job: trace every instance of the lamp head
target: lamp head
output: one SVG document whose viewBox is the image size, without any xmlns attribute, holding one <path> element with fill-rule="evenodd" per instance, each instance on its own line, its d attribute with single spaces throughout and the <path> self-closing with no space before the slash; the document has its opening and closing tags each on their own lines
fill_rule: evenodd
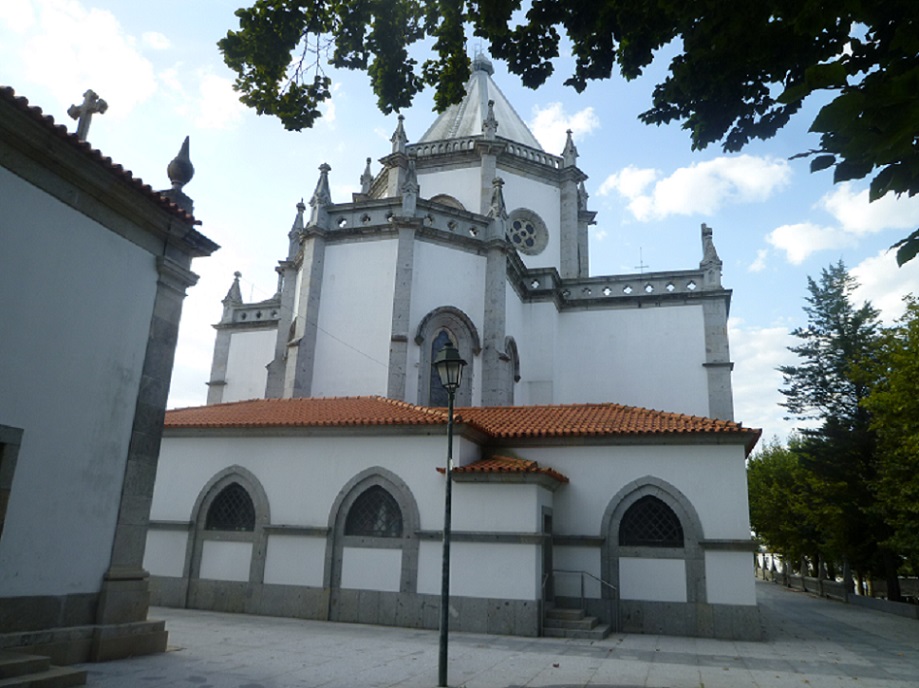
<svg viewBox="0 0 919 688">
<path fill-rule="evenodd" d="M 437 354 L 432 364 L 437 371 L 443 386 L 449 393 L 454 393 L 461 383 L 463 369 L 467 363 L 460 355 L 459 352 L 450 341 Z"/>
</svg>

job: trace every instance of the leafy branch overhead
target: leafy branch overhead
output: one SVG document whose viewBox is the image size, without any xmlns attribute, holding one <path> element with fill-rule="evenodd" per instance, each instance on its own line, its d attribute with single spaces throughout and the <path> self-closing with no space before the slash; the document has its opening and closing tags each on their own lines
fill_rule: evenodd
<svg viewBox="0 0 919 688">
<path fill-rule="evenodd" d="M 524 7 L 520 0 L 257 0 L 251 7 L 238 10 L 239 28 L 218 43 L 227 64 L 237 73 L 236 87 L 244 103 L 262 114 L 276 115 L 289 130 L 311 127 L 320 115 L 319 105 L 330 97 L 330 80 L 323 70 L 324 65 L 366 71 L 383 113 L 406 109 L 423 87 L 435 87 L 435 106 L 441 110 L 460 100 L 471 69 L 465 38 L 470 31 L 528 87 L 537 88 L 553 73 L 562 42 L 575 64 L 565 83 L 580 93 L 590 81 L 610 78 L 616 70 L 627 79 L 638 78 L 662 47 L 677 48 L 666 77 L 654 88 L 651 107 L 639 117 L 647 124 L 682 123 L 697 150 L 718 142 L 726 152 L 738 151 L 753 139 L 768 139 L 783 127 L 812 93 L 828 93 L 832 99 L 819 111 L 810 128 L 820 136 L 820 148 L 801 154 L 812 157 L 811 171 L 833 168 L 834 182 L 870 178 L 870 199 L 919 192 L 919 3 L 914 0 L 740 0 L 730 3 L 719 0 L 533 0 Z M 900 265 L 919 254 L 919 228 L 895 244 Z M 420 63 L 409 54 L 413 45 L 428 38 L 433 44 L 410 53 L 431 55 Z"/>
</svg>

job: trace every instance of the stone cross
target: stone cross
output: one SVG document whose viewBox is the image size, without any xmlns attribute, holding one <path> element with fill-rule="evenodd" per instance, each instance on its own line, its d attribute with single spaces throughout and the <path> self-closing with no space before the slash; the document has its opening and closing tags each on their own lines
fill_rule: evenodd
<svg viewBox="0 0 919 688">
<path fill-rule="evenodd" d="M 81 141 L 85 141 L 87 136 L 92 117 L 94 113 L 104 114 L 108 107 L 107 102 L 99 97 L 94 91 L 90 89 L 83 94 L 83 103 L 80 105 L 71 105 L 67 112 L 73 119 L 78 120 L 77 136 Z"/>
</svg>

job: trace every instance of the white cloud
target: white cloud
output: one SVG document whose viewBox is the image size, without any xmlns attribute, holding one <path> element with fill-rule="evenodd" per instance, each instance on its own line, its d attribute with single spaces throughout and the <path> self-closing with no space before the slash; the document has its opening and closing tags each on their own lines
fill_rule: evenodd
<svg viewBox="0 0 919 688">
<path fill-rule="evenodd" d="M 846 247 L 854 244 L 854 238 L 850 235 L 838 228 L 821 226 L 807 222 L 780 226 L 767 235 L 766 239 L 768 243 L 785 253 L 786 258 L 791 264 L 799 265 L 814 252 L 822 250 Z"/>
<path fill-rule="evenodd" d="M 239 101 L 239 96 L 233 89 L 233 81 L 208 72 L 200 74 L 199 85 L 199 93 L 200 99 L 197 106 L 196 126 L 203 129 L 232 129 L 240 123 L 246 110 L 245 106 Z"/>
<path fill-rule="evenodd" d="M 792 173 L 791 168 L 785 160 L 746 155 L 723 157 L 677 169 L 669 176 L 659 180 L 657 171 L 627 168 L 607 178 L 601 186 L 601 194 L 607 194 L 614 189 L 629 200 L 628 207 L 638 221 L 658 220 L 673 215 L 713 214 L 727 203 L 747 203 L 764 201 L 776 191 L 788 184 Z M 653 187 L 647 190 L 653 181 Z"/>
<path fill-rule="evenodd" d="M 756 258 L 753 263 L 750 264 L 747 269 L 750 272 L 757 273 L 763 271 L 766 266 L 766 260 L 768 253 L 768 249 L 759 249 L 757 252 Z"/>
<path fill-rule="evenodd" d="M 143 33 L 141 39 L 144 45 L 154 50 L 165 50 L 171 48 L 171 41 L 164 35 L 158 32 L 151 32 L 153 31 Z"/>
<path fill-rule="evenodd" d="M 774 436 L 784 439 L 800 424 L 784 418 L 786 410 L 778 405 L 784 398 L 779 391 L 784 380 L 777 368 L 794 362 L 794 355 L 788 351 L 788 347 L 796 343 L 787 326 L 749 327 L 741 320 L 732 317 L 729 321 L 729 333 L 732 357 L 735 363 L 732 381 L 734 394 L 735 418 L 746 426 L 763 428 L 764 440 Z"/>
<path fill-rule="evenodd" d="M 844 231 L 858 235 L 874 233 L 888 229 L 898 229 L 913 228 L 919 224 L 919 196 L 897 198 L 894 194 L 889 194 L 874 202 L 869 202 L 869 193 L 867 189 L 859 192 L 855 191 L 849 182 L 841 184 L 832 192 L 825 195 L 818 204 L 834 217 Z"/>
<path fill-rule="evenodd" d="M 568 130 L 571 130 L 575 145 L 581 139 L 600 127 L 600 121 L 592 107 L 585 108 L 571 115 L 567 114 L 562 103 L 554 102 L 543 108 L 537 106 L 533 108 L 533 116 L 529 124 L 530 129 L 543 148 L 547 151 L 560 154 L 564 147 Z"/>
<path fill-rule="evenodd" d="M 61 105 L 78 102 L 84 90 L 91 88 L 110 104 L 106 117 L 122 118 L 137 106 L 150 98 L 156 90 L 156 80 L 152 64 L 138 51 L 135 39 L 127 33 L 112 13 L 98 9 L 87 9 L 80 3 L 73 0 L 44 0 L 34 3 L 37 27 L 33 26 L 34 34 L 24 45 L 22 60 L 25 78 L 47 87 Z"/>
<path fill-rule="evenodd" d="M 4 25 L 12 31 L 17 33 L 21 33 L 29 30 L 34 24 L 36 20 L 33 5 L 29 0 L 8 0 L 5 2 L 0 2 L 0 24 Z"/>
<path fill-rule="evenodd" d="M 889 325 L 904 313 L 903 297 L 910 292 L 919 296 L 919 264 L 916 259 L 899 268 L 896 263 L 895 251 L 882 251 L 877 255 L 866 259 L 854 267 L 850 267 L 850 272 L 861 284 L 855 293 L 855 303 L 860 304 L 864 301 L 869 301 L 880 310 L 882 319 Z"/>
</svg>

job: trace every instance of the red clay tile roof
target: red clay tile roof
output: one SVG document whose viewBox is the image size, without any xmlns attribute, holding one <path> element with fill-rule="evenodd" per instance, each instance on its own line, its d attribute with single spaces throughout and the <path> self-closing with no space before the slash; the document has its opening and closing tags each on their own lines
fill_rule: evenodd
<svg viewBox="0 0 919 688">
<path fill-rule="evenodd" d="M 570 405 L 501 407 L 465 407 L 456 410 L 456 422 L 468 425 L 495 439 L 699 435 L 718 434 L 743 439 L 750 452 L 761 434 L 761 430 L 745 428 L 740 423 L 614 404 L 574 404 Z M 384 425 L 434 425 L 447 423 L 446 409 L 424 407 L 376 396 L 364 397 L 279 399 L 262 399 L 167 411 L 165 424 L 167 428 L 290 427 Z"/>
<path fill-rule="evenodd" d="M 197 225 L 201 224 L 194 217 L 137 177 L 133 176 L 132 172 L 113 162 L 111 158 L 105 156 L 98 150 L 93 148 L 86 141 L 82 141 L 73 133 L 69 133 L 64 125 L 56 125 L 53 117 L 43 114 L 41 107 L 31 106 L 25 97 L 17 96 L 13 88 L 6 86 L 0 86 L 0 98 L 42 125 L 50 132 L 84 154 L 86 158 L 91 160 L 101 167 L 107 170 L 114 176 L 124 181 L 165 210 L 188 224 Z M 168 160 L 163 163 L 168 164 Z"/>
<path fill-rule="evenodd" d="M 377 396 L 356 397 L 273 399 L 259 399 L 206 406 L 179 409 L 166 411 L 165 428 L 328 427 L 395 425 L 441 425 L 447 423 L 447 413 L 445 409 L 431 409 Z"/>
<path fill-rule="evenodd" d="M 561 483 L 568 483 L 570 479 L 552 468 L 540 467 L 536 461 L 504 456 L 491 456 L 464 466 L 454 468 L 454 473 L 505 473 L 509 474 L 532 473 L 541 474 L 551 477 Z M 439 468 L 439 472 L 443 472 L 444 468 Z"/>
</svg>

